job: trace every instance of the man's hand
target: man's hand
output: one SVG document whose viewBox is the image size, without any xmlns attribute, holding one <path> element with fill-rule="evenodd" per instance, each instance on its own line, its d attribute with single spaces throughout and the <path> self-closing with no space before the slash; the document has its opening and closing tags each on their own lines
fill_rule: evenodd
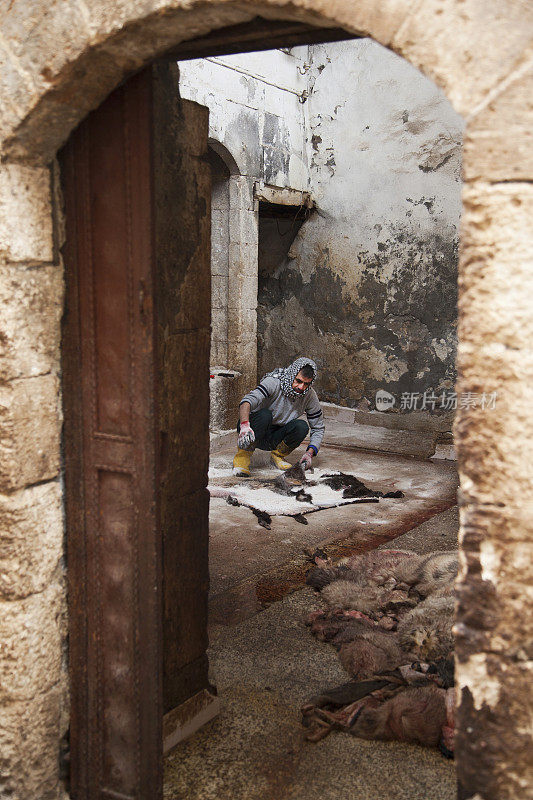
<svg viewBox="0 0 533 800">
<path fill-rule="evenodd" d="M 304 470 L 310 469 L 312 466 L 312 452 L 308 450 L 307 450 L 301 458 L 299 463 L 303 466 Z"/>
<path fill-rule="evenodd" d="M 255 435 L 253 430 L 250 425 L 249 421 L 241 422 L 240 429 L 238 437 L 238 448 L 243 450 L 247 450 L 252 449 L 252 446 L 255 441 Z"/>
</svg>

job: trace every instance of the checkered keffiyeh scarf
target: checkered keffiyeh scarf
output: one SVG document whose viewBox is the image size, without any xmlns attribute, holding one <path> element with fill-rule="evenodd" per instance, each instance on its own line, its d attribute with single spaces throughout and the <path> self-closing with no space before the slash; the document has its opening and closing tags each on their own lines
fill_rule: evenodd
<svg viewBox="0 0 533 800">
<path fill-rule="evenodd" d="M 262 380 L 267 377 L 274 377 L 280 380 L 282 392 L 286 397 L 293 401 L 305 396 L 308 392 L 313 382 L 317 376 L 317 364 L 312 360 L 305 357 L 301 357 L 285 368 L 277 368 L 263 376 Z M 296 376 L 305 365 L 309 365 L 313 369 L 314 375 L 311 383 L 307 389 L 303 392 L 297 392 L 291 387 Z"/>
</svg>

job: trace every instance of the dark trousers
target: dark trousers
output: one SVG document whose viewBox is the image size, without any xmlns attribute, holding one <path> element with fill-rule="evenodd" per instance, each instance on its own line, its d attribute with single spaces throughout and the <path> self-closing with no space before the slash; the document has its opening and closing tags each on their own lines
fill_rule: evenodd
<svg viewBox="0 0 533 800">
<path fill-rule="evenodd" d="M 284 425 L 276 425 L 272 423 L 272 412 L 266 408 L 250 414 L 250 424 L 255 436 L 255 447 L 262 450 L 275 450 L 282 441 L 292 450 L 296 448 L 303 440 L 306 436 L 309 430 L 309 426 L 304 420 L 298 419 L 293 420 Z M 237 426 L 237 431 L 240 431 L 240 421 Z"/>
</svg>

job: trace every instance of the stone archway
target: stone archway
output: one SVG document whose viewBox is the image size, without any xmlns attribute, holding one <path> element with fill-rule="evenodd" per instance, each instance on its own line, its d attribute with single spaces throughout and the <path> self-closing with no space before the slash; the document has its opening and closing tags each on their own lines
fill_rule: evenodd
<svg viewBox="0 0 533 800">
<path fill-rule="evenodd" d="M 532 383 L 531 242 L 532 187 L 533 9 L 519 0 L 507 0 L 491 11 L 478 0 L 427 0 L 422 4 L 399 0 L 326 3 L 320 0 L 188 3 L 177 0 L 114 3 L 108 0 L 50 5 L 13 3 L 3 12 L 0 77 L 4 102 L 0 122 L 4 158 L 0 173 L 2 335 L 0 512 L 4 521 L 0 585 L 3 652 L 0 656 L 2 775 L 17 774 L 18 796 L 57 797 L 57 753 L 65 698 L 62 647 L 64 603 L 62 493 L 60 470 L 59 324 L 62 301 L 61 266 L 57 249 L 62 223 L 57 214 L 55 169 L 47 167 L 76 124 L 126 76 L 184 41 L 230 25 L 252 24 L 257 15 L 273 20 L 288 20 L 370 36 L 403 56 L 438 83 L 467 122 L 464 152 L 465 185 L 459 284 L 459 388 L 462 393 L 498 392 L 498 404 L 491 417 L 474 405 L 461 409 L 456 427 L 461 483 L 461 567 L 457 627 L 458 678 L 460 690 L 458 765 L 464 799 L 477 794 L 485 800 L 523 797 L 531 784 L 527 752 L 529 721 L 526 700 L 531 681 L 531 654 L 523 644 L 528 635 L 527 590 L 531 583 L 532 479 L 529 452 L 533 431 L 527 387 Z"/>
</svg>

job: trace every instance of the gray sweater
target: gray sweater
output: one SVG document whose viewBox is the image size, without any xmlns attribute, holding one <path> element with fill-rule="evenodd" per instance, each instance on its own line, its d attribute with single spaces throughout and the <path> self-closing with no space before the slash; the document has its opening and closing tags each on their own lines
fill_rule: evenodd
<svg viewBox="0 0 533 800">
<path fill-rule="evenodd" d="M 311 433 L 309 442 L 318 452 L 324 433 L 325 427 L 323 413 L 315 390 L 311 387 L 306 395 L 293 401 L 286 397 L 282 392 L 279 379 L 271 376 L 264 377 L 257 387 L 245 395 L 241 401 L 250 403 L 251 413 L 263 408 L 271 410 L 273 417 L 273 425 L 283 425 L 297 418 L 306 414 Z"/>
</svg>

